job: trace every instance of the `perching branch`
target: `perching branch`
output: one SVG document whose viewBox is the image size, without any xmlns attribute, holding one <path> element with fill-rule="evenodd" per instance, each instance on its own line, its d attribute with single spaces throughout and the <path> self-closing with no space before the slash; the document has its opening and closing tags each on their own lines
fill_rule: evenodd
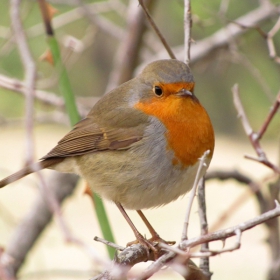
<svg viewBox="0 0 280 280">
<path fill-rule="evenodd" d="M 213 256 L 238 249 L 240 247 L 241 239 L 241 233 L 263 223 L 264 223 L 273 218 L 280 216 L 280 206 L 277 201 L 274 209 L 252 219 L 241 223 L 235 226 L 203 235 L 187 240 L 182 241 L 179 246 L 179 248 L 169 246 L 165 244 L 159 244 L 164 250 L 160 252 L 160 258 L 154 262 L 143 272 L 133 278 L 138 280 L 150 277 L 164 266 L 174 267 L 180 265 L 185 265 L 188 260 L 192 257 L 196 257 L 197 258 Z M 92 280 L 113 280 L 124 279 L 132 266 L 140 262 L 146 261 L 150 259 L 144 246 L 137 244 L 130 247 L 128 247 L 117 256 L 115 260 L 107 270 L 101 274 L 91 279 Z M 202 252 L 189 252 L 189 249 L 200 244 L 220 240 L 224 242 L 224 240 L 235 235 L 238 238 L 234 246 L 215 251 L 211 250 L 207 250 Z M 198 278 L 202 280 L 207 278 Z M 191 280 L 192 278 L 184 278 Z"/>
</svg>

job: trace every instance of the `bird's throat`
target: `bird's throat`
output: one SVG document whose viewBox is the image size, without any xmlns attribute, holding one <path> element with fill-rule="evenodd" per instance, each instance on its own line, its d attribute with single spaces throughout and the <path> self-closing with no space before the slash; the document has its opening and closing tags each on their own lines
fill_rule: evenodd
<svg viewBox="0 0 280 280">
<path fill-rule="evenodd" d="M 154 98 L 148 102 L 139 102 L 134 107 L 149 115 L 155 116 L 164 124 L 167 129 L 166 135 L 167 141 L 167 149 L 172 150 L 174 153 L 173 165 L 179 164 L 183 167 L 194 165 L 206 150 L 210 150 L 209 158 L 211 158 L 214 150 L 214 134 L 211 122 L 207 113 L 201 104 L 196 100 L 174 96 L 169 96 L 168 98 L 160 100 L 156 98 Z"/>
</svg>

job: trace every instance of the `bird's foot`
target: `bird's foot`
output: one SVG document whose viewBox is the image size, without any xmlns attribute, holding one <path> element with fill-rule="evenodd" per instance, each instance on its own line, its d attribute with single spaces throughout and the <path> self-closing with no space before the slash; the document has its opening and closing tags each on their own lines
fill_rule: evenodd
<svg viewBox="0 0 280 280">
<path fill-rule="evenodd" d="M 158 250 L 154 245 L 152 241 L 148 240 L 143 236 L 140 233 L 138 236 L 138 233 L 136 237 L 137 239 L 133 241 L 127 243 L 127 246 L 132 246 L 130 245 L 138 244 L 138 243 L 144 246 L 147 252 L 147 255 L 150 255 L 150 251 L 152 251 L 154 254 L 155 258 L 158 258 L 156 257 Z"/>
<path fill-rule="evenodd" d="M 173 245 L 177 242 L 173 241 L 167 241 L 161 238 L 158 234 L 154 234 L 149 240 L 150 241 L 158 244 L 159 243 L 163 243 L 171 246 L 172 245 Z"/>
<path fill-rule="evenodd" d="M 150 250 L 153 252 L 155 260 L 159 258 L 159 252 L 160 248 L 157 245 L 160 243 L 164 243 L 168 245 L 173 245 L 177 242 L 173 241 L 166 241 L 161 238 L 158 234 L 149 239 L 147 239 L 140 234 L 138 235 L 137 236 L 137 240 L 132 241 L 128 243 L 127 242 L 127 246 L 130 246 L 138 243 L 142 245 L 146 248 L 148 256 L 150 254 Z"/>
</svg>

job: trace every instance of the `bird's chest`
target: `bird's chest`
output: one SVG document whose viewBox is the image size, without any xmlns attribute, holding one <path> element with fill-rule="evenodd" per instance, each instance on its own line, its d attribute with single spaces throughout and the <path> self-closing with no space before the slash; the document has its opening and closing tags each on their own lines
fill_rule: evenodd
<svg viewBox="0 0 280 280">
<path fill-rule="evenodd" d="M 187 166 L 176 161 L 176 157 L 175 153 L 170 146 L 168 142 L 166 133 L 168 133 L 165 126 L 155 118 L 153 118 L 150 125 L 147 129 L 146 133 L 142 142 L 135 145 L 130 151 L 133 155 L 135 166 L 137 166 L 134 173 L 134 182 L 138 182 L 138 184 L 130 184 L 136 188 L 130 187 L 126 193 L 126 201 L 122 203 L 128 208 L 139 209 L 155 207 L 169 203 L 189 191 L 193 184 L 196 174 L 198 166 L 198 158 L 197 163 Z M 135 195 L 137 192 L 139 195 Z"/>
</svg>

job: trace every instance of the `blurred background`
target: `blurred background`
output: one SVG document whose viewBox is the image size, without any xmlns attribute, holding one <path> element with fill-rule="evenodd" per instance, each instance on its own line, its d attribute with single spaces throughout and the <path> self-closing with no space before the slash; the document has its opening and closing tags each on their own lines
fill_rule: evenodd
<svg viewBox="0 0 280 280">
<path fill-rule="evenodd" d="M 210 170 L 238 170 L 261 185 L 264 198 L 269 197 L 268 185 L 278 180 L 271 170 L 259 163 L 244 159 L 244 154 L 255 155 L 233 105 L 232 88 L 236 82 L 239 86 L 241 100 L 253 129 L 258 132 L 279 92 L 279 60 L 270 57 L 266 38 L 268 33 L 275 25 L 279 17 L 278 1 L 254 0 L 240 1 L 228 0 L 192 1 L 192 31 L 191 66 L 196 82 L 195 92 L 211 117 L 217 137 L 215 154 Z M 170 58 L 158 38 L 145 19 L 137 21 L 141 8 L 136 0 L 83 1 L 79 0 L 49 0 L 54 12 L 52 25 L 61 48 L 62 55 L 78 105 L 81 115 L 86 114 L 100 96 L 128 77 L 132 77 L 147 63 L 157 58 Z M 12 4 L 7 0 L 1 0 L 0 19 L 0 174 L 2 178 L 22 167 L 26 160 L 25 127 L 25 99 L 18 82 L 25 79 L 25 72 L 11 26 L 10 8 Z M 37 68 L 36 88 L 40 91 L 34 105 L 34 134 L 36 159 L 46 154 L 69 129 L 70 125 L 63 106 L 58 82 L 59 74 L 47 58 L 48 43 L 38 2 L 23 0 L 20 5 L 20 13 L 30 49 Z M 88 279 L 99 267 L 77 246 L 66 243 L 57 221 L 53 221 L 45 230 L 29 254 L 19 274 L 19 279 Z M 262 225 L 243 234 L 241 250 L 216 256 L 210 259 L 210 269 L 214 274 L 212 279 L 256 279 L 275 279 L 268 276 L 274 258 L 266 241 L 269 235 L 267 227 Z M 232 208 L 227 220 L 220 224 L 220 228 L 234 225 L 260 214 L 259 205 L 246 186 L 237 185 L 233 180 L 224 182 L 210 180 L 206 189 L 210 228 L 231 205 L 247 196 L 238 206 Z M 3 250 L 7 247 L 16 228 L 31 208 L 38 192 L 36 179 L 33 175 L 0 191 L 0 246 Z M 74 233 L 103 257 L 107 255 L 104 246 L 93 241 L 95 235 L 101 236 L 91 200 L 84 194 L 84 182 L 80 181 L 74 195 L 63 204 L 63 216 Z M 184 0 L 166 1 L 150 0 L 146 3 L 157 25 L 178 58 L 183 60 L 184 30 Z M 162 208 L 146 211 L 148 217 L 166 240 L 180 240 L 187 196 Z M 279 165 L 279 114 L 276 114 L 263 138 L 263 147 L 270 161 Z M 107 211 L 118 243 L 123 245 L 134 239 L 132 234 L 113 204 L 106 202 Z M 191 236 L 199 235 L 198 207 L 194 205 L 190 228 Z M 180 275 L 169 270 L 156 274 L 152 279 L 181 279 Z M 134 49 L 127 49 L 132 35 L 139 34 Z M 275 48 L 279 55 L 280 36 L 278 31 L 273 38 Z M 145 231 L 135 214 L 128 211 L 140 230 Z M 229 25 L 240 30 L 235 34 L 230 30 Z M 217 243 L 212 246 L 220 250 L 223 244 Z M 233 237 L 226 245 L 230 247 L 235 242 Z M 238 24 L 244 17 L 247 21 L 242 25 Z M 125 74 L 124 65 L 129 73 Z"/>
</svg>

